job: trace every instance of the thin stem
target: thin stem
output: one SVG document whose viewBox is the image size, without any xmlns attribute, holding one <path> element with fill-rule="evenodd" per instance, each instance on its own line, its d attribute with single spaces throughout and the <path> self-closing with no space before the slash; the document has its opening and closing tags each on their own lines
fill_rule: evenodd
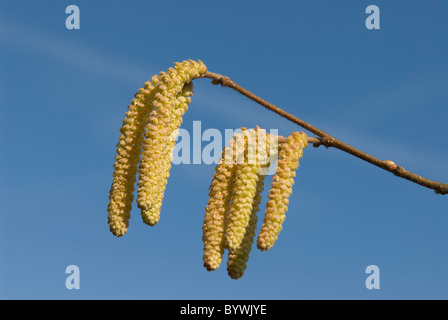
<svg viewBox="0 0 448 320">
<path fill-rule="evenodd" d="M 212 72 L 208 72 L 201 77 L 212 79 L 212 84 L 220 84 L 224 87 L 228 87 L 238 92 L 268 109 L 278 114 L 284 118 L 298 125 L 321 138 L 312 142 L 315 148 L 323 145 L 327 148 L 332 147 L 339 149 L 383 169 L 392 173 L 397 176 L 434 190 L 436 194 L 448 195 L 448 184 L 437 182 L 420 176 L 406 170 L 402 167 L 397 165 L 392 161 L 388 160 L 384 161 L 374 157 L 351 146 L 337 139 L 323 131 L 287 112 L 266 101 L 247 90 L 236 83 L 228 77 Z"/>
</svg>

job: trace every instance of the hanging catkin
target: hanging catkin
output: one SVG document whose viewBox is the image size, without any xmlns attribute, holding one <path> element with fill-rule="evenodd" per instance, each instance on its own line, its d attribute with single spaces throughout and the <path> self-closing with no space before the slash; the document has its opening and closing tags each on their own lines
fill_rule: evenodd
<svg viewBox="0 0 448 320">
<path fill-rule="evenodd" d="M 242 127 L 242 134 L 236 134 L 222 152 L 222 156 L 217 165 L 209 191 L 209 198 L 204 218 L 203 229 L 204 256 L 203 254 L 204 265 L 209 271 L 217 269 L 222 261 L 225 245 L 225 237 L 226 227 L 229 220 L 230 201 L 238 201 L 238 191 L 235 185 L 245 183 L 244 176 L 236 174 L 241 168 L 250 165 L 258 167 L 255 195 L 249 195 L 246 199 L 251 208 L 248 224 L 245 228 L 242 242 L 238 248 L 229 250 L 229 257 L 230 261 L 229 268 L 231 274 L 239 274 L 245 267 L 250 249 L 254 236 L 250 236 L 252 228 L 256 225 L 256 218 L 263 188 L 264 176 L 269 166 L 269 159 L 268 154 L 274 153 L 269 150 L 273 140 L 272 135 L 267 135 L 265 131 L 258 128 L 248 130 Z M 244 181 L 239 181 L 242 177 Z M 238 212 L 233 213 L 238 216 Z"/>
<path fill-rule="evenodd" d="M 259 162 L 249 163 L 248 158 L 248 142 L 253 139 L 254 130 L 243 130 L 243 134 L 236 135 L 237 153 L 237 166 L 235 174 L 234 192 L 228 215 L 226 229 L 226 240 L 225 245 L 227 249 L 237 249 L 241 244 L 249 224 L 251 214 L 253 207 L 253 202 L 257 189 L 257 184 L 259 177 L 259 173 L 261 166 Z"/>
<path fill-rule="evenodd" d="M 239 279 L 244 275 L 255 235 L 256 227 L 258 219 L 257 214 L 259 210 L 259 205 L 261 201 L 261 195 L 263 191 L 264 181 L 264 175 L 259 175 L 258 177 L 256 194 L 253 201 L 253 205 L 248 226 L 246 228 L 245 234 L 240 246 L 236 249 L 230 249 L 228 255 L 227 271 L 229 276 L 233 279 Z"/>
<path fill-rule="evenodd" d="M 236 249 L 229 249 L 227 268 L 228 275 L 233 279 L 239 279 L 244 275 L 255 235 L 256 227 L 258 219 L 257 215 L 262 197 L 262 193 L 264 188 L 265 175 L 268 174 L 271 161 L 277 156 L 277 139 L 273 135 L 267 134 L 265 130 L 260 130 L 257 126 L 256 130 L 257 134 L 256 153 L 256 159 L 261 165 L 258 175 L 258 179 L 256 187 L 256 193 L 252 205 L 252 210 L 248 226 L 246 228 L 245 234 L 240 246 Z M 254 150 L 249 149 L 249 156 Z"/>
<path fill-rule="evenodd" d="M 209 190 L 209 199 L 205 211 L 204 220 L 202 229 L 203 233 L 202 239 L 203 243 L 203 255 L 204 267 L 209 271 L 216 270 L 221 264 L 224 251 L 226 217 L 228 212 L 233 190 L 235 174 L 234 153 L 234 145 L 235 141 L 232 139 L 227 146 L 223 149 L 222 156 L 217 165 L 215 171 Z"/>
<path fill-rule="evenodd" d="M 113 180 L 109 194 L 108 213 L 108 223 L 113 234 L 118 237 L 122 236 L 127 232 L 132 204 L 134 197 L 134 188 L 138 164 L 142 145 L 144 129 L 146 125 L 148 116 L 151 111 L 151 103 L 155 92 L 154 87 L 158 82 L 158 77 L 155 76 L 152 83 L 149 81 L 136 93 L 126 113 L 126 117 L 120 130 L 121 134 L 117 146 L 113 176 Z"/>
<path fill-rule="evenodd" d="M 269 199 L 266 205 L 266 211 L 262 226 L 257 241 L 257 247 L 261 250 L 269 250 L 274 244 L 277 239 L 279 234 L 282 229 L 282 224 L 285 218 L 285 214 L 288 210 L 289 198 L 292 192 L 292 188 L 296 171 L 299 166 L 299 159 L 303 154 L 303 148 L 308 146 L 306 133 L 293 132 L 287 139 L 287 141 L 280 146 L 278 165 L 277 164 L 276 172 L 272 179 L 271 188 L 268 197 Z"/>
<path fill-rule="evenodd" d="M 179 128 L 182 122 L 182 118 L 188 107 L 192 93 L 193 86 L 191 81 L 203 75 L 207 70 L 206 66 L 200 61 L 189 60 L 181 63 L 176 63 L 174 68 L 169 68 L 167 72 L 162 72 L 159 77 L 159 81 L 155 89 L 156 91 L 152 105 L 153 110 L 150 115 L 148 124 L 145 129 L 145 139 L 143 145 L 143 151 L 139 170 L 138 193 L 137 204 L 141 211 L 142 217 L 144 222 L 149 225 L 154 225 L 159 221 L 162 202 L 171 165 L 172 155 Z"/>
</svg>

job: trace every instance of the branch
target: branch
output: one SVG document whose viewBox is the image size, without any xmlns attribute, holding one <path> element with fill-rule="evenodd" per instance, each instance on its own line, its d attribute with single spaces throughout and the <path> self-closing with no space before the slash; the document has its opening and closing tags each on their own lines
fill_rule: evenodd
<svg viewBox="0 0 448 320">
<path fill-rule="evenodd" d="M 314 147 L 318 147 L 324 145 L 326 148 L 333 147 L 348 153 L 363 160 L 392 173 L 397 176 L 434 190 L 436 194 L 448 195 L 448 184 L 433 181 L 410 172 L 390 160 L 383 161 L 357 149 L 335 138 L 321 130 L 266 101 L 237 84 L 228 77 L 211 72 L 208 72 L 201 77 L 212 79 L 212 84 L 216 85 L 220 84 L 224 87 L 228 87 L 238 92 L 268 109 L 278 114 L 284 118 L 298 125 L 321 138 L 310 138 L 308 142 L 313 143 Z"/>
</svg>

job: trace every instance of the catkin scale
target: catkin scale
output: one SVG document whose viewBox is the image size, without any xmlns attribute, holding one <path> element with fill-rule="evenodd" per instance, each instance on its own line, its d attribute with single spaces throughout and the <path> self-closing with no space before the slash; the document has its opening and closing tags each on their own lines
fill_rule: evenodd
<svg viewBox="0 0 448 320">
<path fill-rule="evenodd" d="M 285 219 L 285 214 L 288 209 L 289 198 L 292 192 L 292 187 L 294 183 L 295 171 L 299 166 L 299 160 L 303 154 L 303 148 L 307 147 L 307 137 L 305 133 L 294 132 L 288 137 L 286 142 L 281 145 L 279 153 L 279 158 L 275 174 L 272 179 L 271 189 L 268 195 L 269 199 L 266 204 L 266 210 L 263 222 L 257 241 L 257 247 L 261 250 L 265 251 L 270 249 L 278 238 L 279 233 L 282 229 L 282 225 Z"/>
</svg>

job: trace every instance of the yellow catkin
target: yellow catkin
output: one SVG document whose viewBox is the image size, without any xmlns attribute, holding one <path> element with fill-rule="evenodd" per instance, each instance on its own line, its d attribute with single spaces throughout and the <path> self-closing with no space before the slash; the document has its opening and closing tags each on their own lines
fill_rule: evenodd
<svg viewBox="0 0 448 320">
<path fill-rule="evenodd" d="M 264 175 L 269 167 L 268 150 L 267 144 L 272 140 L 272 136 L 257 127 L 256 129 L 247 130 L 246 128 L 242 128 L 242 134 L 236 134 L 226 147 L 223 150 L 222 156 L 215 169 L 215 173 L 209 191 L 210 198 L 207 205 L 203 223 L 204 265 L 209 271 L 217 269 L 222 261 L 225 245 L 225 234 L 230 208 L 230 204 L 235 195 L 235 182 L 240 179 L 237 175 L 238 168 L 251 163 L 255 165 L 258 169 L 258 180 L 255 195 L 247 202 L 251 202 L 252 213 L 257 212 L 261 198 L 261 194 L 263 187 Z M 241 246 L 232 251 L 231 257 L 236 257 L 230 265 L 230 271 L 240 268 L 239 262 L 246 264 L 247 260 L 240 250 Z M 250 217 L 248 224 L 250 225 L 254 218 Z M 246 226 L 245 234 L 247 234 L 250 227 Z M 243 240 L 246 247 L 248 240 Z"/>
<path fill-rule="evenodd" d="M 175 68 L 169 68 L 167 72 L 162 72 L 159 76 L 159 81 L 155 89 L 156 91 L 152 105 L 153 110 L 150 115 L 148 124 L 145 129 L 145 136 L 139 173 L 137 206 L 141 209 L 143 221 L 149 225 L 155 225 L 159 220 L 162 203 L 171 165 L 172 155 L 178 130 L 182 122 L 182 117 L 188 108 L 193 90 L 192 80 L 201 76 L 208 70 L 201 61 L 188 60 L 181 63 L 175 63 Z"/>
<path fill-rule="evenodd" d="M 258 177 L 255 196 L 253 200 L 252 209 L 249 224 L 246 228 L 245 234 L 240 246 L 236 249 L 229 249 L 227 268 L 228 275 L 233 279 L 239 279 L 244 275 L 255 235 L 256 227 L 258 219 L 257 215 L 261 201 L 264 187 L 265 175 L 269 173 L 270 162 L 277 156 L 277 141 L 275 136 L 265 133 L 265 130 L 260 130 L 257 126 L 256 131 L 257 135 L 256 144 L 257 148 L 255 151 L 249 147 L 248 152 L 256 153 L 256 159 L 260 162 L 261 166 Z M 247 157 L 250 159 L 253 157 L 249 156 Z"/>
<path fill-rule="evenodd" d="M 266 205 L 266 210 L 263 222 L 257 241 L 257 247 L 261 250 L 265 251 L 270 249 L 278 238 L 280 232 L 285 218 L 285 214 L 288 210 L 289 198 L 292 192 L 292 188 L 296 171 L 299 166 L 299 159 L 303 154 L 303 148 L 308 146 L 306 133 L 293 132 L 288 138 L 286 142 L 281 145 L 279 153 L 279 159 L 275 174 L 272 179 L 271 188 L 268 197 L 269 199 Z"/>
<path fill-rule="evenodd" d="M 222 156 L 217 165 L 215 171 L 209 190 L 209 199 L 205 211 L 204 220 L 202 229 L 203 233 L 202 239 L 203 243 L 203 255 L 204 267 L 209 271 L 216 270 L 221 264 L 224 251 L 226 218 L 231 200 L 235 175 L 235 166 L 233 160 L 233 140 L 231 140 L 228 145 L 223 149 Z"/>
<path fill-rule="evenodd" d="M 226 248 L 230 250 L 239 248 L 242 242 L 248 226 L 253 208 L 253 202 L 256 195 L 258 182 L 262 165 L 260 161 L 256 157 L 258 128 L 250 130 L 243 130 L 243 133 L 236 138 L 238 148 L 241 148 L 245 152 L 237 151 L 236 158 L 237 166 L 235 175 L 234 192 L 228 215 L 226 229 Z M 238 159 L 242 153 L 243 162 Z"/>
<path fill-rule="evenodd" d="M 183 91 L 174 99 L 171 99 L 172 109 L 160 109 L 158 113 L 153 111 L 153 115 L 150 119 L 150 123 L 153 127 L 149 131 L 147 135 L 151 137 L 152 148 L 144 148 L 142 162 L 140 168 L 141 175 L 140 175 L 138 195 L 139 195 L 138 202 L 139 206 L 142 210 L 142 217 L 144 222 L 149 225 L 155 225 L 158 221 L 160 217 L 160 211 L 171 165 L 172 155 L 172 150 L 174 149 L 178 126 L 180 126 L 182 116 L 187 110 L 193 88 L 192 81 L 183 87 Z M 162 121 L 160 119 L 169 114 L 170 112 L 171 122 L 160 125 Z M 142 204 L 143 195 L 151 202 L 151 207 L 144 207 Z M 179 115 L 174 115 L 175 111 Z M 154 126 L 155 122 L 159 126 Z"/>
<path fill-rule="evenodd" d="M 147 123 L 148 116 L 151 111 L 151 104 L 154 94 L 154 87 L 158 82 L 158 77 L 155 76 L 152 83 L 149 81 L 136 93 L 126 113 L 126 117 L 120 130 L 121 134 L 118 141 L 114 166 L 113 179 L 109 195 L 108 212 L 108 223 L 110 227 L 110 231 L 117 237 L 123 236 L 127 231 L 129 225 L 130 213 L 134 196 L 134 187 L 136 179 L 137 169 L 142 146 L 144 129 Z"/>
<path fill-rule="evenodd" d="M 259 205 L 261 201 L 261 195 L 263 191 L 265 175 L 259 175 L 259 178 L 257 182 L 257 189 L 256 194 L 253 201 L 253 206 L 248 226 L 246 227 L 246 231 L 244 237 L 240 246 L 236 249 L 230 249 L 228 255 L 227 271 L 229 276 L 233 279 L 239 279 L 244 275 L 255 235 L 256 227 L 258 219 L 257 214 L 259 210 Z"/>
</svg>

